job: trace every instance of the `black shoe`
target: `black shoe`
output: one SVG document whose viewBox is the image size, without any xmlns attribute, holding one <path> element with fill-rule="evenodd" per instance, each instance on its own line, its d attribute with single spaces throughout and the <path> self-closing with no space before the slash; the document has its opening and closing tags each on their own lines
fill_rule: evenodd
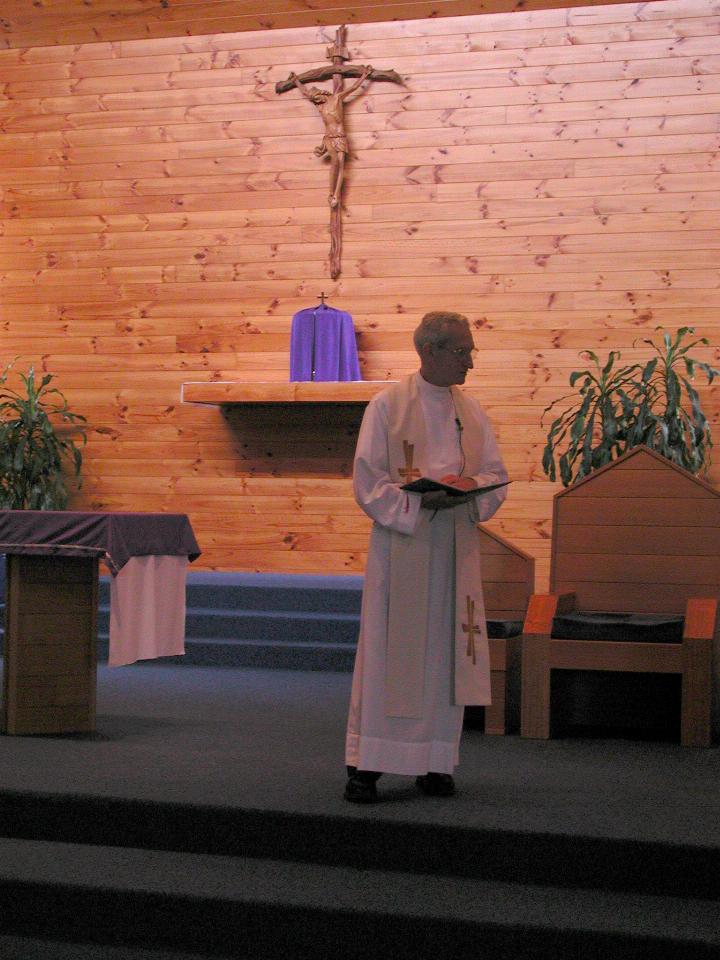
<svg viewBox="0 0 720 960">
<path fill-rule="evenodd" d="M 345 787 L 344 798 L 350 802 L 360 804 L 370 804 L 376 802 L 378 798 L 377 794 L 376 781 L 365 778 L 360 775 L 356 774 L 349 777 Z"/>
<path fill-rule="evenodd" d="M 426 796 L 446 797 L 455 795 L 455 784 L 452 775 L 448 774 L 441 774 L 431 772 L 423 776 L 416 777 L 416 784 Z"/>
</svg>

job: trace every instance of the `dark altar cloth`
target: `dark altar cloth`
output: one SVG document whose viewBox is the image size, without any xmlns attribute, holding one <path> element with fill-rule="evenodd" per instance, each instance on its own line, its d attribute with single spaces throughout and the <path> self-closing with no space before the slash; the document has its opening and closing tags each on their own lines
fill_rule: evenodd
<svg viewBox="0 0 720 960">
<path fill-rule="evenodd" d="M 290 351 L 290 381 L 362 381 L 353 322 L 350 314 L 324 304 L 315 307 L 303 309 L 297 312 L 292 319 Z"/>
<path fill-rule="evenodd" d="M 0 553 L 91 557 L 96 556 L 103 560 L 114 576 L 122 569 L 131 557 L 152 555 L 163 556 L 188 556 L 190 561 L 197 559 L 201 552 L 187 516 L 183 514 L 119 513 L 64 511 L 0 510 Z"/>
</svg>

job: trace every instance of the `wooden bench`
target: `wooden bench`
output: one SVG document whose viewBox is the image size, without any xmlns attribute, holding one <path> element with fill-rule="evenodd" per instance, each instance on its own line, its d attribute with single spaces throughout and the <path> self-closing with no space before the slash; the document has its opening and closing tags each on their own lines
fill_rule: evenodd
<svg viewBox="0 0 720 960">
<path fill-rule="evenodd" d="M 552 731 L 551 672 L 557 670 L 679 674 L 681 678 L 680 741 L 685 746 L 710 746 L 717 727 L 718 682 L 713 677 L 713 662 L 718 663 L 720 576 L 720 492 L 645 447 L 639 447 L 557 495 L 554 499 L 550 594 L 532 596 L 523 628 L 522 653 L 521 733 L 524 737 L 549 738 Z M 559 638 L 553 628 L 557 615 L 573 611 L 674 615 L 683 617 L 681 642 L 640 642 L 627 640 Z"/>
</svg>

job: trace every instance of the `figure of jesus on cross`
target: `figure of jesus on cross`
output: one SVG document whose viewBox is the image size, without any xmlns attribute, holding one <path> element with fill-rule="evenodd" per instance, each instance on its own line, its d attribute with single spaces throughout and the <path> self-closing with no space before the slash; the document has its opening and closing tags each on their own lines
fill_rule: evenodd
<svg viewBox="0 0 720 960">
<path fill-rule="evenodd" d="M 343 185 L 345 160 L 349 152 L 349 145 L 344 123 L 344 103 L 358 90 L 371 74 L 372 70 L 371 66 L 364 66 L 362 75 L 352 86 L 331 92 L 315 87 L 305 88 L 295 73 L 291 73 L 290 77 L 303 95 L 317 107 L 325 125 L 325 135 L 321 144 L 313 150 L 318 157 L 329 155 L 331 163 L 329 205 L 333 209 L 338 206 Z"/>
<path fill-rule="evenodd" d="M 330 271 L 332 279 L 339 277 L 342 234 L 342 196 L 345 179 L 346 166 L 350 153 L 348 138 L 345 127 L 344 106 L 353 95 L 359 95 L 364 84 L 368 81 L 384 81 L 402 84 L 402 78 L 393 70 L 379 70 L 369 66 L 360 66 L 346 63 L 351 58 L 346 46 L 346 26 L 340 26 L 337 31 L 334 44 L 327 48 L 327 56 L 332 61 L 330 65 L 311 69 L 299 75 L 291 73 L 287 80 L 276 83 L 275 92 L 280 94 L 296 88 L 317 108 L 325 126 L 325 133 L 321 145 L 315 148 L 316 155 L 330 159 L 330 188 L 328 198 L 330 209 Z M 332 92 L 318 87 L 304 88 L 308 82 L 332 80 Z M 344 88 L 344 78 L 358 78 L 351 86 Z"/>
</svg>

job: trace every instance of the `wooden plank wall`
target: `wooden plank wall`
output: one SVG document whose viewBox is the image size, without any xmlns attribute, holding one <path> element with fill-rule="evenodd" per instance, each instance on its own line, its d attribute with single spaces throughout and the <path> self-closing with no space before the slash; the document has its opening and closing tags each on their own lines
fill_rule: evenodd
<svg viewBox="0 0 720 960">
<path fill-rule="evenodd" d="M 388 0 L 307 0 L 301 4 L 296 0 L 53 0 L 49 3 L 25 0 L 3 0 L 0 22 L 0 46 L 17 47 L 62 44 L 90 43 L 99 41 L 206 35 L 211 34 L 330 25 L 447 17 L 565 7 L 598 5 L 599 0 Z"/>
<path fill-rule="evenodd" d="M 415 368 L 410 333 L 426 309 L 453 307 L 472 316 L 481 353 L 468 385 L 488 407 L 515 483 L 494 528 L 537 559 L 538 587 L 547 584 L 552 493 L 540 467 L 542 409 L 564 390 L 581 348 L 621 348 L 629 361 L 636 337 L 689 323 L 719 344 L 720 4 L 706 0 L 662 0 L 658 2 L 351 26 L 348 39 L 354 61 L 397 69 L 405 79 L 405 89 L 378 83 L 348 110 L 353 154 L 346 198 L 343 275 L 333 283 L 327 273 L 327 169 L 312 153 L 323 132 L 314 107 L 294 92 L 276 97 L 275 80 L 322 63 L 334 31 L 314 28 L 0 50 L 0 329 L 4 356 L 19 354 L 56 374 L 72 405 L 91 421 L 83 490 L 75 506 L 188 512 L 204 549 L 202 565 L 224 569 L 314 572 L 362 571 L 368 526 L 351 500 L 349 475 L 358 411 L 353 408 L 220 410 L 179 404 L 184 380 L 286 378 L 291 315 L 326 291 L 331 302 L 355 315 L 365 378 L 395 378 Z M 713 387 L 702 395 L 716 425 L 720 404 Z"/>
</svg>

